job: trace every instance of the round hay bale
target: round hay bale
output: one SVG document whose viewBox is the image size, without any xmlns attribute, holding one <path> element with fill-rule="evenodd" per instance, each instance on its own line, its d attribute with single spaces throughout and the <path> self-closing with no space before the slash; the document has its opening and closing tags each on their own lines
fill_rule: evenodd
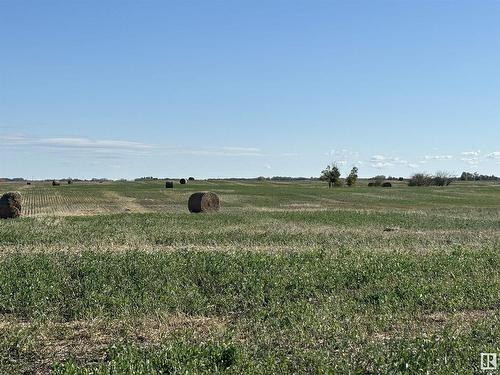
<svg viewBox="0 0 500 375">
<path fill-rule="evenodd" d="M 55 180 L 52 181 L 52 186 L 59 186 L 60 184 L 61 183 Z"/>
<path fill-rule="evenodd" d="M 187 182 L 185 178 L 181 178 L 179 181 L 180 184 L 186 184 Z"/>
<path fill-rule="evenodd" d="M 391 188 L 392 186 L 393 185 L 389 182 L 384 182 L 382 185 L 382 187 L 387 188 Z"/>
<path fill-rule="evenodd" d="M 196 179 L 194 177 L 190 177 L 189 176 L 188 181 L 193 181 Z"/>
<path fill-rule="evenodd" d="M 191 213 L 212 212 L 218 211 L 220 206 L 220 202 L 219 198 L 215 193 L 209 192 L 198 192 L 191 195 L 188 202 L 188 208 Z"/>
<path fill-rule="evenodd" d="M 68 180 L 67 183 L 68 184 L 73 184 L 73 181 L 72 180 Z"/>
<path fill-rule="evenodd" d="M 27 182 L 27 185 L 31 185 L 31 182 Z"/>
<path fill-rule="evenodd" d="M 22 203 L 22 195 L 18 192 L 6 192 L 0 199 L 0 218 L 5 219 L 12 218 L 16 218 L 21 215 Z"/>
<path fill-rule="evenodd" d="M 172 181 L 166 181 L 165 184 L 165 188 L 173 188 L 174 186 Z"/>
<path fill-rule="evenodd" d="M 368 182 L 368 187 L 372 187 L 376 185 L 372 182 L 370 182 L 369 184 Z"/>
</svg>

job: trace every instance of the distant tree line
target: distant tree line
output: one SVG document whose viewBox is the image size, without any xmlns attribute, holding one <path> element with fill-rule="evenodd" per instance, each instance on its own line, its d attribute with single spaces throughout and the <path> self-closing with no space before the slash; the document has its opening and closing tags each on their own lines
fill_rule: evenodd
<svg viewBox="0 0 500 375">
<path fill-rule="evenodd" d="M 384 175 L 384 179 L 386 180 L 393 181 L 404 181 L 404 177 L 396 177 L 388 175 L 390 176 L 386 177 Z"/>
<path fill-rule="evenodd" d="M 3 182 L 20 182 L 27 181 L 23 178 L 0 178 L 0 181 Z"/>
<path fill-rule="evenodd" d="M 260 176 L 255 179 L 259 181 L 310 181 L 314 181 L 319 179 L 316 177 L 304 177 L 278 176 L 268 177 Z M 254 178 L 246 178 L 248 179 L 242 178 L 236 178 L 232 179 L 223 179 L 226 180 L 255 180 Z"/>
<path fill-rule="evenodd" d="M 416 173 L 409 179 L 408 186 L 447 186 L 455 181 L 500 181 L 500 178 L 493 175 L 490 176 L 486 175 L 481 175 L 477 173 L 463 172 L 459 178 L 452 176 L 446 172 L 438 172 L 434 175 L 422 173 Z"/>
<path fill-rule="evenodd" d="M 269 179 L 272 181 L 302 181 L 313 180 L 316 178 L 310 177 L 296 177 L 278 176 L 274 176 Z"/>
<path fill-rule="evenodd" d="M 137 182 L 142 181 L 155 181 L 160 180 L 159 178 L 151 176 L 147 176 L 143 177 L 136 178 L 133 180 Z"/>
<path fill-rule="evenodd" d="M 462 172 L 460 179 L 462 181 L 499 181 L 500 179 L 500 178 L 493 175 L 490 176 L 486 175 L 480 175 L 480 174 L 476 172 L 472 173 L 468 172 Z"/>
<path fill-rule="evenodd" d="M 105 178 L 95 178 L 87 179 L 69 178 L 71 177 L 60 179 L 55 179 L 51 178 L 36 180 L 27 179 L 23 178 L 1 178 L 0 176 L 0 182 L 20 182 L 33 181 L 50 182 L 55 180 L 60 181 L 86 182 L 108 182 L 113 181 L 113 180 Z"/>
</svg>

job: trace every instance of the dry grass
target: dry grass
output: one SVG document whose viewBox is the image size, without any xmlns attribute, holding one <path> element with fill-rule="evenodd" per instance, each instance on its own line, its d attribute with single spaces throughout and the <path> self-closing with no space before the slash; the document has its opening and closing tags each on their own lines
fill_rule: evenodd
<svg viewBox="0 0 500 375">
<path fill-rule="evenodd" d="M 70 359 L 74 360 L 78 363 L 92 364 L 102 361 L 108 348 L 112 345 L 130 342 L 138 343 L 142 346 L 155 346 L 173 334 L 180 334 L 184 331 L 188 331 L 200 339 L 222 335 L 225 330 L 225 320 L 219 317 L 190 316 L 183 314 L 159 314 L 145 318 L 132 320 L 111 320 L 107 319 L 75 320 L 68 322 L 54 322 L 36 323 L 3 318 L 0 322 L 0 335 L 9 332 L 24 331 L 29 333 L 31 355 L 36 358 L 33 369 L 36 374 L 45 374 L 49 373 L 53 363 L 66 361 Z"/>
</svg>

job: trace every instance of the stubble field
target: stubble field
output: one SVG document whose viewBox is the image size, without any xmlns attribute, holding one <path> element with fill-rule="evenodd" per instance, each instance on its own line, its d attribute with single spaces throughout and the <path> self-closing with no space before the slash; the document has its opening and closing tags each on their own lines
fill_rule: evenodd
<svg viewBox="0 0 500 375">
<path fill-rule="evenodd" d="M 375 374 L 398 373 L 467 374 L 480 372 L 480 352 L 500 352 L 500 186 L 488 184 L 455 184 L 445 188 L 411 188 L 397 184 L 390 189 L 364 187 L 329 189 L 319 182 L 199 181 L 165 190 L 162 182 L 75 184 L 56 187 L 36 182 L 32 186 L 0 183 L 0 192 L 19 190 L 24 196 L 24 218 L 0 221 L 0 374 L 33 373 L 80 374 L 291 373 Z M 221 211 L 215 214 L 189 215 L 186 202 L 191 192 L 207 190 L 217 193 L 221 199 Z"/>
</svg>

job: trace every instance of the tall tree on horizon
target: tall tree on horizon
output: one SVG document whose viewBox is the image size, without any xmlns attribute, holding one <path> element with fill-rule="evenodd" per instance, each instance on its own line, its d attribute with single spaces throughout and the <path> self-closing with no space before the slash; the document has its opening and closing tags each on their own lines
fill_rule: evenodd
<svg viewBox="0 0 500 375">
<path fill-rule="evenodd" d="M 327 166 L 321 173 L 320 179 L 324 181 L 328 182 L 329 189 L 330 187 L 331 189 L 332 185 L 337 186 L 341 186 L 342 182 L 340 178 L 341 173 L 338 167 L 335 163 L 330 164 L 332 165 L 327 165 Z"/>
</svg>

